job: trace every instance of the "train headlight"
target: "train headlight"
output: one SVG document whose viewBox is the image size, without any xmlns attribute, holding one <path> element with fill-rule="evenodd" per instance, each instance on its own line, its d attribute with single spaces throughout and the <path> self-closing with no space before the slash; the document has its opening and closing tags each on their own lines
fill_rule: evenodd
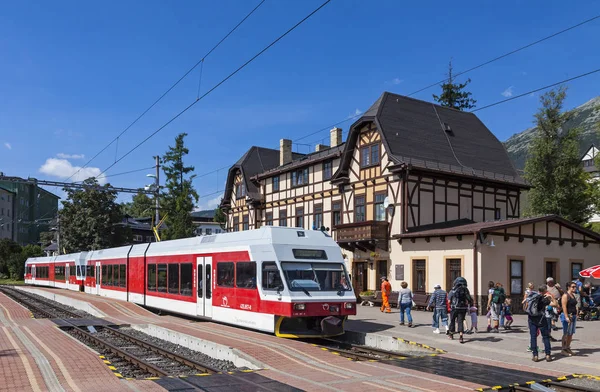
<svg viewBox="0 0 600 392">
<path fill-rule="evenodd" d="M 344 305 L 345 310 L 346 309 L 353 309 L 355 304 L 350 302 L 346 303 Z"/>
<path fill-rule="evenodd" d="M 304 310 L 306 309 L 306 305 L 303 303 L 295 303 L 294 306 L 294 310 Z"/>
</svg>

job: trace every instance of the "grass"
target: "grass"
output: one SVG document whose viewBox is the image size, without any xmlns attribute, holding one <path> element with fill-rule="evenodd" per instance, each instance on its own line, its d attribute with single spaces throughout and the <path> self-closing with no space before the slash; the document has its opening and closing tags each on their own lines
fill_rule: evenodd
<svg viewBox="0 0 600 392">
<path fill-rule="evenodd" d="M 24 280 L 8 279 L 0 279 L 0 284 L 9 285 L 25 285 Z"/>
</svg>

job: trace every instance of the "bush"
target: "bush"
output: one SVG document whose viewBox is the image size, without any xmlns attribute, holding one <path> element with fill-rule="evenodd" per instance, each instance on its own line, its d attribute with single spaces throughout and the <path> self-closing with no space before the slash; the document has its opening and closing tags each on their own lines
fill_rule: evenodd
<svg viewBox="0 0 600 392">
<path fill-rule="evenodd" d="M 362 297 L 365 296 L 372 296 L 374 295 L 374 291 L 364 291 L 360 293 L 361 298 Z"/>
</svg>

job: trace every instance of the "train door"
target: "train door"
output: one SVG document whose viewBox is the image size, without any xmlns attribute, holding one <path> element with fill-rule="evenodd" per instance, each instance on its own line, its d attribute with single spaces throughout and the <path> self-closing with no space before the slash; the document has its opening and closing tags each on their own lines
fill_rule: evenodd
<svg viewBox="0 0 600 392">
<path fill-rule="evenodd" d="M 204 317 L 212 317 L 212 268 L 211 270 L 212 262 L 212 257 L 197 257 L 197 310 L 197 315 Z"/>
<path fill-rule="evenodd" d="M 34 264 L 32 267 L 32 282 L 35 283 L 36 279 L 36 267 Z"/>
<path fill-rule="evenodd" d="M 95 278 L 96 276 L 95 281 L 96 294 L 100 294 L 101 274 L 101 264 L 100 262 L 96 262 L 95 265 Z"/>
</svg>

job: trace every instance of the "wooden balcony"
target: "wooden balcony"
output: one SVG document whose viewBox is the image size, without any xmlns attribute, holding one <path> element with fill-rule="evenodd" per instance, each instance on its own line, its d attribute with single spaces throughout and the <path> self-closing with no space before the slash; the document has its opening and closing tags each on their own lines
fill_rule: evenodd
<svg viewBox="0 0 600 392">
<path fill-rule="evenodd" d="M 388 230 L 389 223 L 385 221 L 368 221 L 364 222 L 345 224 L 335 226 L 335 239 L 342 248 L 352 251 L 356 249 L 367 251 L 373 251 L 377 248 L 388 250 L 388 245 L 389 241 Z"/>
</svg>

